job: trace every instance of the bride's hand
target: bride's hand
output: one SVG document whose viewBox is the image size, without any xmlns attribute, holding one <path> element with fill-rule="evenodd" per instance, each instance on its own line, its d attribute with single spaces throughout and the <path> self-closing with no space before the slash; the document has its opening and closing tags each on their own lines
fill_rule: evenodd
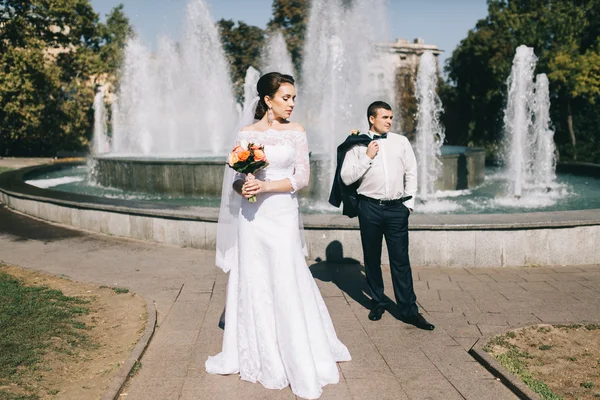
<svg viewBox="0 0 600 400">
<path fill-rule="evenodd" d="M 242 188 L 242 195 L 247 198 L 249 198 L 260 193 L 264 193 L 266 190 L 266 183 L 254 177 L 250 173 L 247 180 L 244 184 Z"/>
</svg>

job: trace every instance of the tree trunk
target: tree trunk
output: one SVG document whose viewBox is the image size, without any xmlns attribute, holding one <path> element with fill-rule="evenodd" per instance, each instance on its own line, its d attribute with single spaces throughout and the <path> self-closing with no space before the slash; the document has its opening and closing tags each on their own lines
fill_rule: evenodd
<svg viewBox="0 0 600 400">
<path fill-rule="evenodd" d="M 570 98 L 567 102 L 567 110 L 568 114 L 567 119 L 568 129 L 570 134 L 572 146 L 573 146 L 573 160 L 576 161 L 577 159 L 577 155 L 576 140 L 575 133 L 573 127 L 573 118 L 571 110 L 571 103 Z"/>
</svg>

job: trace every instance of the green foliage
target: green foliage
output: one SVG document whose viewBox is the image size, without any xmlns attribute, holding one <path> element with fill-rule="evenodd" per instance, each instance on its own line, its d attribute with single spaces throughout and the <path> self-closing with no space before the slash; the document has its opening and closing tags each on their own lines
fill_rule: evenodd
<svg viewBox="0 0 600 400">
<path fill-rule="evenodd" d="M 108 14 L 106 26 L 99 22 L 98 17 L 87 0 L 34 0 L 25 2 L 17 0 L 0 0 L 0 156 L 55 155 L 57 150 L 86 151 L 91 136 L 93 121 L 92 106 L 96 83 L 106 82 L 108 76 L 114 76 L 121 60 L 122 48 L 131 29 L 120 5 Z"/>
<path fill-rule="evenodd" d="M 65 296 L 62 292 L 44 287 L 32 287 L 24 286 L 20 281 L 5 273 L 0 272 L 0 337 L 0 387 L 19 386 L 20 376 L 26 371 L 33 371 L 48 351 L 69 352 L 78 347 L 88 344 L 85 335 L 80 331 L 87 328 L 84 323 L 76 320 L 79 315 L 88 314 L 88 309 L 83 306 L 89 302 L 77 298 Z M 17 396 L 0 388 L 0 398 L 17 399 L 36 399 L 36 395 L 27 395 Z"/>
<path fill-rule="evenodd" d="M 575 159 L 579 154 L 579 160 L 600 162 L 600 132 L 597 127 L 600 110 L 600 18 L 600 0 L 488 0 L 488 17 L 479 21 L 458 46 L 446 64 L 450 85 L 439 91 L 446 110 L 443 118 L 449 143 L 484 146 L 502 140 L 503 110 L 506 100 L 506 81 L 509 75 L 516 47 L 522 44 L 532 47 L 539 58 L 536 73 L 546 73 L 550 81 L 551 100 L 552 104 L 551 115 L 556 132 L 555 139 L 560 149 L 561 159 Z"/>
<path fill-rule="evenodd" d="M 268 23 L 267 28 L 270 32 L 280 30 L 283 34 L 293 61 L 296 71 L 300 71 L 302 59 L 306 28 L 309 15 L 310 0 L 273 0 L 272 11 L 273 9 L 273 17 Z"/>
<path fill-rule="evenodd" d="M 300 70 L 302 59 L 302 53 L 309 10 L 309 0 L 274 0 L 272 5 L 273 13 L 272 19 L 268 22 L 266 32 L 258 27 L 249 25 L 241 21 L 236 22 L 229 20 L 222 19 L 217 22 L 220 31 L 221 41 L 229 62 L 234 89 L 237 98 L 241 102 L 243 95 L 243 86 L 246 70 L 250 66 L 260 69 L 262 51 L 266 43 L 267 33 L 281 31 L 284 36 L 296 70 Z"/>
<path fill-rule="evenodd" d="M 122 63 L 123 57 L 123 52 L 122 50 L 125 46 L 127 39 L 134 33 L 129 23 L 129 20 L 123 11 L 124 6 L 121 4 L 116 7 L 107 15 L 106 24 L 99 24 L 99 30 L 101 41 L 101 45 L 99 51 L 99 55 L 105 69 L 108 74 L 115 76 Z"/>
<path fill-rule="evenodd" d="M 141 369 L 142 367 L 142 362 L 138 360 L 136 360 L 134 365 L 131 370 L 129 374 L 130 377 L 132 377 L 136 376 Z"/>
<path fill-rule="evenodd" d="M 261 28 L 254 26 L 248 25 L 241 21 L 236 24 L 233 20 L 220 19 L 217 23 L 220 33 L 222 44 L 230 65 L 232 79 L 236 96 L 241 99 L 243 92 L 243 86 L 246 70 L 250 65 L 258 69 L 261 59 L 261 51 L 265 41 L 265 33 Z"/>
</svg>

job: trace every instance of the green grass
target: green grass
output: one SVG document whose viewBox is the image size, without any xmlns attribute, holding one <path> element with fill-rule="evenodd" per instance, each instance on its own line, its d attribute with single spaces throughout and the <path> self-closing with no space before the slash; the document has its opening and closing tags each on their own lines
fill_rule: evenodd
<svg viewBox="0 0 600 400">
<path fill-rule="evenodd" d="M 501 346 L 508 350 L 506 353 L 500 354 L 494 356 L 500 363 L 504 367 L 519 378 L 524 383 L 544 400 L 562 400 L 563 397 L 555 394 L 544 382 L 534 377 L 527 369 L 526 359 L 531 359 L 532 357 L 529 353 L 521 351 L 515 346 L 506 341 L 505 336 L 501 335 L 496 337 L 485 346 L 484 350 L 490 352 L 491 346 L 496 345 Z"/>
<path fill-rule="evenodd" d="M 600 329 L 600 324 L 588 324 L 584 326 L 587 328 L 585 329 L 592 330 L 596 330 Z"/>
<path fill-rule="evenodd" d="M 140 371 L 142 367 L 142 363 L 138 360 L 137 360 L 134 365 L 130 372 L 129 376 L 132 377 L 136 376 L 139 371 Z"/>
<path fill-rule="evenodd" d="M 111 287 L 103 285 L 99 287 L 102 288 L 109 288 L 115 292 L 117 294 L 124 294 L 129 293 L 129 289 L 117 287 Z"/>
<path fill-rule="evenodd" d="M 27 376 L 36 375 L 36 371 L 43 367 L 40 362 L 48 351 L 72 355 L 79 347 L 88 345 L 85 334 L 86 325 L 76 318 L 90 311 L 85 306 L 89 301 L 66 296 L 60 291 L 47 288 L 26 286 L 14 277 L 0 271 L 0 333 L 0 386 L 7 386 L 11 384 L 21 385 Z M 23 400 L 38 399 L 34 393 L 16 395 L 0 389 L 0 400 Z"/>
<path fill-rule="evenodd" d="M 0 173 L 1 173 L 8 171 L 13 169 L 11 168 L 9 168 L 0 166 Z"/>
</svg>

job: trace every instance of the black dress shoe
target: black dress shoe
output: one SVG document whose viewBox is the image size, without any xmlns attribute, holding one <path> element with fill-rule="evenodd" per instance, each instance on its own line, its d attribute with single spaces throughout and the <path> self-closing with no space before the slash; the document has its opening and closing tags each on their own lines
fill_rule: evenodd
<svg viewBox="0 0 600 400">
<path fill-rule="evenodd" d="M 402 318 L 402 321 L 408 324 L 414 325 L 418 328 L 425 330 L 434 330 L 435 326 L 429 322 L 428 322 L 420 313 L 413 316 L 407 317 Z"/>
<path fill-rule="evenodd" d="M 376 321 L 381 319 L 386 309 L 382 306 L 378 305 L 373 308 L 370 312 L 368 316 L 368 318 L 372 321 Z"/>
</svg>

